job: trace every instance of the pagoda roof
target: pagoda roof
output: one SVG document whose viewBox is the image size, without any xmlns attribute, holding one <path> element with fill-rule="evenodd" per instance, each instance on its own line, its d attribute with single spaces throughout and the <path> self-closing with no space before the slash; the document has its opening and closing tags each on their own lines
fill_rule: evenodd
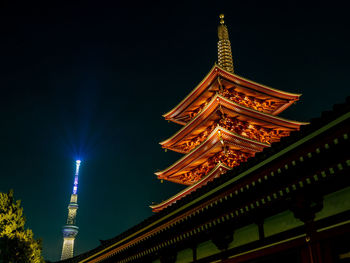
<svg viewBox="0 0 350 263">
<path fill-rule="evenodd" d="M 160 143 L 163 148 L 167 148 L 182 153 L 187 153 L 175 148 L 177 144 L 187 138 L 194 137 L 203 131 L 216 120 L 220 118 L 216 112 L 221 106 L 221 110 L 230 117 L 237 117 L 237 119 L 244 121 L 248 121 L 253 124 L 259 125 L 265 128 L 275 128 L 283 130 L 298 130 L 301 125 L 305 125 L 309 123 L 289 120 L 258 111 L 244 106 L 234 102 L 220 95 L 216 94 L 200 113 L 199 113 L 185 126 L 168 139 Z"/>
<path fill-rule="evenodd" d="M 195 148 L 172 165 L 162 171 L 155 173 L 159 179 L 164 179 L 184 184 L 184 183 L 176 178 L 176 177 L 190 171 L 196 167 L 202 164 L 215 154 L 222 151 L 223 145 L 227 146 L 231 149 L 235 150 L 239 150 L 245 152 L 253 153 L 262 151 L 266 147 L 270 147 L 270 145 L 265 143 L 258 142 L 229 131 L 223 128 L 224 127 L 217 126 L 206 139 L 199 146 Z"/>
<path fill-rule="evenodd" d="M 206 98 L 210 97 L 210 94 L 205 95 L 204 93 L 213 92 L 213 87 L 212 86 L 219 77 L 224 79 L 239 86 L 239 91 L 244 91 L 250 95 L 256 97 L 265 98 L 272 98 L 284 103 L 282 103 L 271 115 L 276 115 L 283 111 L 293 103 L 298 100 L 301 95 L 278 90 L 252 81 L 230 72 L 226 71 L 217 65 L 214 65 L 212 68 L 202 81 L 176 106 L 172 110 L 162 116 L 167 120 L 170 120 L 179 124 L 184 125 L 186 124 L 185 118 L 188 114 L 189 110 L 193 104 L 198 104 L 204 103 Z M 203 101 L 197 102 L 200 97 L 203 97 Z M 220 84 L 216 83 L 217 87 Z"/>
<path fill-rule="evenodd" d="M 209 182 L 218 177 L 223 173 L 227 171 L 233 169 L 229 167 L 220 162 L 204 177 L 197 182 L 184 189 L 175 195 L 164 201 L 158 204 L 149 206 L 151 207 L 153 212 L 158 212 L 171 205 L 175 203 L 176 203 L 176 201 L 181 199 L 197 189 L 205 185 Z"/>
</svg>

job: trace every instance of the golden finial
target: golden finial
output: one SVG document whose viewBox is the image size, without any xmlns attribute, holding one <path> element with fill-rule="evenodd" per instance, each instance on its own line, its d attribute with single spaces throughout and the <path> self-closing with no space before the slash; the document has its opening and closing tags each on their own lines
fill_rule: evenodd
<svg viewBox="0 0 350 263">
<path fill-rule="evenodd" d="M 219 40 L 218 45 L 218 65 L 224 69 L 232 73 L 234 72 L 232 54 L 231 49 L 231 45 L 229 39 L 228 29 L 224 21 L 224 14 L 220 14 L 219 16 L 220 20 L 220 24 L 218 27 L 218 36 Z"/>
<path fill-rule="evenodd" d="M 220 24 L 222 24 L 223 26 L 224 22 L 224 14 L 220 14 L 219 16 L 220 20 Z"/>
</svg>

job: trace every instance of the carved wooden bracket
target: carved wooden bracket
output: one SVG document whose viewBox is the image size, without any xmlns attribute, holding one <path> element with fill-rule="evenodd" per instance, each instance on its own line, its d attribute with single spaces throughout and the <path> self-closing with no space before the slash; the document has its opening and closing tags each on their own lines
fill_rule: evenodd
<svg viewBox="0 0 350 263">
<path fill-rule="evenodd" d="M 212 241 L 219 250 L 226 250 L 231 242 L 233 241 L 233 231 L 226 229 L 220 229 L 215 232 L 212 238 Z"/>
<path fill-rule="evenodd" d="M 299 219 L 306 224 L 313 222 L 316 213 L 320 211 L 323 207 L 323 198 L 317 195 L 305 194 L 297 194 L 291 201 L 291 205 L 290 209 L 293 213 L 296 218 Z"/>
</svg>

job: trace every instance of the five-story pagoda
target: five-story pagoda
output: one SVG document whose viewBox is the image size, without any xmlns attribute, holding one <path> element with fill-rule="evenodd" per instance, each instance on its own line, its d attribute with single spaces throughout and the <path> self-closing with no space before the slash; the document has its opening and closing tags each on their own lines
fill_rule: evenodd
<svg viewBox="0 0 350 263">
<path fill-rule="evenodd" d="M 168 139 L 160 143 L 163 148 L 185 154 L 182 158 L 164 170 L 156 173 L 158 178 L 190 186 L 161 204 L 150 206 L 156 213 L 167 207 L 191 192 L 243 162 L 256 153 L 261 151 L 266 147 L 270 147 L 271 143 L 279 141 L 281 137 L 288 136 L 291 131 L 297 130 L 306 123 L 289 120 L 276 116 L 300 98 L 301 94 L 294 94 L 274 89 L 251 81 L 234 74 L 234 69 L 230 42 L 227 27 L 224 23 L 224 16 L 220 14 L 220 24 L 218 28 L 218 64 L 213 67 L 207 75 L 193 91 L 173 109 L 164 115 L 165 119 L 183 125 L 178 132 Z"/>
</svg>

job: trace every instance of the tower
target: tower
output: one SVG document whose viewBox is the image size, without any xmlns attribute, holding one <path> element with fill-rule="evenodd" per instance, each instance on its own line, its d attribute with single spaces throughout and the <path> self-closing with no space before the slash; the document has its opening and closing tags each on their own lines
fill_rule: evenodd
<svg viewBox="0 0 350 263">
<path fill-rule="evenodd" d="M 81 162 L 82 161 L 78 160 L 76 162 L 76 166 L 74 182 L 73 190 L 71 195 L 70 202 L 68 206 L 68 212 L 67 221 L 65 227 L 64 225 L 62 230 L 63 234 L 63 243 L 61 256 L 61 260 L 62 260 L 73 257 L 74 251 L 74 244 L 75 238 L 78 233 L 78 229 L 80 229 L 75 225 L 76 223 L 76 218 L 78 206 L 77 200 L 78 196 L 77 194 L 79 170 Z"/>
<path fill-rule="evenodd" d="M 288 136 L 291 131 L 299 130 L 300 126 L 308 123 L 284 119 L 276 116 L 300 99 L 301 94 L 295 94 L 275 89 L 244 78 L 235 73 L 234 68 L 228 29 L 224 21 L 224 15 L 220 15 L 220 23 L 218 27 L 218 64 L 214 65 L 210 71 L 194 90 L 169 112 L 163 115 L 166 120 L 174 122 L 183 126 L 178 132 L 168 139 L 160 143 L 163 148 L 185 154 L 182 158 L 164 170 L 155 173 L 159 179 L 187 185 L 188 187 L 169 199 L 151 207 L 155 213 L 173 204 L 180 199 L 237 166 L 273 143 L 279 141 L 281 137 Z"/>
</svg>

